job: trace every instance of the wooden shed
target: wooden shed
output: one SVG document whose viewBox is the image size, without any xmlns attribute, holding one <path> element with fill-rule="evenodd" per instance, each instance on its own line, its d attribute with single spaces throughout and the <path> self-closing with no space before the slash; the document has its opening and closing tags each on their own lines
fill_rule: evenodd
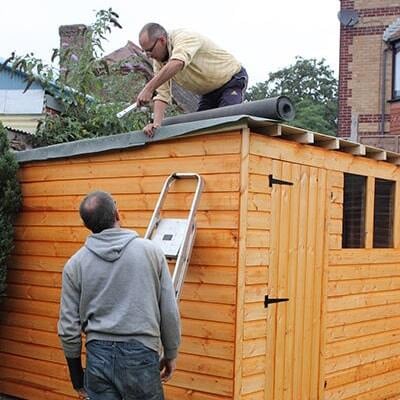
<svg viewBox="0 0 400 400">
<path fill-rule="evenodd" d="M 235 116 L 162 127 L 152 140 L 137 132 L 19 152 L 20 176 L 24 198 L 23 209 L 16 223 L 16 246 L 9 263 L 8 296 L 1 306 L 0 333 L 0 392 L 28 399 L 64 400 L 75 398 L 56 333 L 62 269 L 65 262 L 82 244 L 88 232 L 82 225 L 77 210 L 82 197 L 91 190 L 102 189 L 114 194 L 121 212 L 123 225 L 144 234 L 164 180 L 173 172 L 197 172 L 204 178 L 205 186 L 198 213 L 198 232 L 180 303 L 183 337 L 176 374 L 165 388 L 167 400 L 271 400 L 348 399 L 367 400 L 400 398 L 400 196 L 400 156 L 394 153 L 291 127 L 270 120 L 245 116 Z M 189 181 L 179 181 L 166 205 L 167 214 L 189 209 L 193 189 Z"/>
</svg>

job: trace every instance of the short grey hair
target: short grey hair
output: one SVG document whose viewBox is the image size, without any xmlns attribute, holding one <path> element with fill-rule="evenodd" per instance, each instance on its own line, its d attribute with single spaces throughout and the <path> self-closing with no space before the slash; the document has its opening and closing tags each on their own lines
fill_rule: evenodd
<svg viewBox="0 0 400 400">
<path fill-rule="evenodd" d="M 139 34 L 139 37 L 146 33 L 151 40 L 157 39 L 161 37 L 167 37 L 167 32 L 164 27 L 157 23 L 146 23 L 148 24 L 144 25 Z"/>
<path fill-rule="evenodd" d="M 113 228 L 116 220 L 116 206 L 114 200 L 109 193 L 102 191 L 95 191 L 88 194 L 81 203 L 79 211 L 82 219 L 86 227 L 94 233 L 98 233 L 106 229 Z"/>
</svg>

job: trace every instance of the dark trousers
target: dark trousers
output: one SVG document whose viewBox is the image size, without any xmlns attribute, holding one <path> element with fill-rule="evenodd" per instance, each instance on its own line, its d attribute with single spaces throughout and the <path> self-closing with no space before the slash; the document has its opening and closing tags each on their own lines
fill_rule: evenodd
<svg viewBox="0 0 400 400">
<path fill-rule="evenodd" d="M 85 374 L 85 388 L 90 400 L 164 400 L 160 377 L 159 362 L 159 357 L 158 353 L 146 347 L 138 341 L 120 342 L 94 340 L 87 343 L 87 364 Z"/>
<path fill-rule="evenodd" d="M 242 67 L 240 71 L 231 78 L 228 82 L 218 89 L 215 90 L 200 97 L 199 105 L 197 111 L 201 111 L 216 108 L 242 103 L 244 99 L 244 95 L 247 87 L 248 79 L 248 75 L 245 69 Z"/>
</svg>

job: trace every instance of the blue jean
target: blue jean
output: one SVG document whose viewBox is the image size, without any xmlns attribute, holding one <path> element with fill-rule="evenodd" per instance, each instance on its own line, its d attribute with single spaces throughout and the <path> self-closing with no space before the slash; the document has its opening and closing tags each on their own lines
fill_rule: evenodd
<svg viewBox="0 0 400 400">
<path fill-rule="evenodd" d="M 87 354 L 87 359 L 85 375 L 85 388 L 90 400 L 163 400 L 164 398 L 160 377 L 159 364 L 159 357 L 158 353 L 146 347 L 138 341 L 120 342 L 93 340 L 86 344 Z"/>
<path fill-rule="evenodd" d="M 245 69 L 242 67 L 240 71 L 236 74 L 225 84 L 221 87 L 211 92 L 201 96 L 200 99 L 198 109 L 197 111 L 202 111 L 226 106 L 231 105 L 239 104 L 243 102 L 247 86 L 248 80 L 248 75 Z"/>
</svg>

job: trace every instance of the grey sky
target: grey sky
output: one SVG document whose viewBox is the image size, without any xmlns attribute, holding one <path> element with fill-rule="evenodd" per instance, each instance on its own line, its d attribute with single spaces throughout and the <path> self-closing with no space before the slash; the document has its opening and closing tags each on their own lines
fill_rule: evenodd
<svg viewBox="0 0 400 400">
<path fill-rule="evenodd" d="M 169 29 L 184 27 L 197 31 L 209 37 L 218 44 L 231 52 L 245 65 L 250 77 L 250 85 L 266 80 L 269 73 L 293 63 L 297 55 L 309 58 L 325 58 L 338 76 L 339 40 L 339 23 L 337 17 L 339 6 L 339 0 L 290 0 L 286 1 L 256 0 L 241 1 L 213 0 L 203 0 L 199 2 L 168 0 L 139 1 L 116 0 L 70 0 L 61 2 L 52 0 L 43 0 L 29 1 L 6 1 L 2 8 L 2 22 L 0 26 L 1 48 L 0 57 L 5 58 L 14 50 L 19 54 L 30 52 L 49 62 L 52 48 L 59 46 L 58 25 L 81 23 L 90 24 L 95 20 L 95 10 L 112 7 L 119 14 L 123 30 L 115 29 L 111 34 L 104 48 L 109 52 L 125 45 L 128 39 L 137 43 L 138 30 L 147 22 L 159 22 Z"/>
</svg>

